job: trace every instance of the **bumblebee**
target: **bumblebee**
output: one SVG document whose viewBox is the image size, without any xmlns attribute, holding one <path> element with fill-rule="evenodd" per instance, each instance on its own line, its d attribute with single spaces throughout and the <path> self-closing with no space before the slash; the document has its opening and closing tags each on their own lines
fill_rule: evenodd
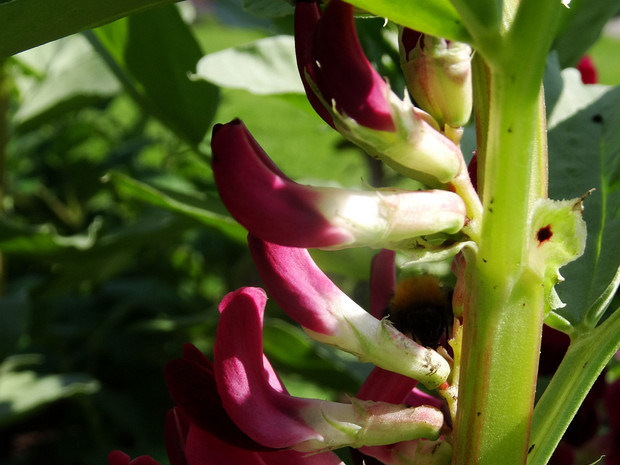
<svg viewBox="0 0 620 465">
<path fill-rule="evenodd" d="M 428 275 L 407 278 L 398 283 L 394 294 L 385 313 L 389 315 L 389 319 L 397 329 L 421 345 L 435 349 L 439 346 L 441 338 L 445 333 L 447 341 L 452 325 L 453 315 L 451 302 L 453 293 L 444 288 L 436 277 Z"/>
</svg>

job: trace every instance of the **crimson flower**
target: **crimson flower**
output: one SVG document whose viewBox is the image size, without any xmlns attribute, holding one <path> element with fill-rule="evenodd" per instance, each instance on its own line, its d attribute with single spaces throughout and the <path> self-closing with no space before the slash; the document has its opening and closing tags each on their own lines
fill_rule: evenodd
<svg viewBox="0 0 620 465">
<path fill-rule="evenodd" d="M 212 166 L 221 199 L 231 214 L 253 234 L 266 241 L 293 247 L 346 247 L 354 245 L 367 245 L 373 247 L 415 248 L 421 236 L 456 233 L 464 226 L 466 209 L 463 200 L 455 193 L 443 190 L 407 191 L 400 189 L 385 189 L 370 191 L 358 191 L 324 187 L 314 187 L 297 184 L 280 171 L 261 148 L 241 121 L 235 120 L 225 125 L 216 125 L 213 131 L 212 144 L 213 157 Z"/>
<path fill-rule="evenodd" d="M 581 79 L 584 84 L 596 84 L 598 81 L 598 73 L 594 62 L 590 56 L 586 55 L 581 59 L 577 65 L 577 68 L 581 74 Z"/>
<path fill-rule="evenodd" d="M 316 112 L 329 124 L 372 156 L 381 160 L 403 174 L 432 186 L 444 186 L 459 173 L 463 164 L 459 148 L 453 141 L 441 133 L 439 124 L 428 113 L 413 106 L 407 97 L 402 101 L 391 90 L 385 79 L 380 76 L 364 55 L 356 33 L 352 6 L 340 0 L 331 0 L 322 13 L 317 2 L 298 2 L 295 11 L 295 37 L 298 68 L 309 100 Z"/>
</svg>

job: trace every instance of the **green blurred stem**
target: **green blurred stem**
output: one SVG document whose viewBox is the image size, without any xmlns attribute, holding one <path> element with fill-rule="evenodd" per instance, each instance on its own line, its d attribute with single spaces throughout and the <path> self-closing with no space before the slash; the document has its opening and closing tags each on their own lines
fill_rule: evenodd
<svg viewBox="0 0 620 465">
<path fill-rule="evenodd" d="M 620 349 L 620 341 L 617 336 L 620 332 L 620 308 L 617 308 L 606 321 L 592 331 L 579 333 L 574 336 L 563 360 L 543 395 L 538 402 L 534 411 L 530 444 L 531 451 L 527 461 L 528 465 L 545 465 L 590 389 L 610 358 Z"/>
</svg>

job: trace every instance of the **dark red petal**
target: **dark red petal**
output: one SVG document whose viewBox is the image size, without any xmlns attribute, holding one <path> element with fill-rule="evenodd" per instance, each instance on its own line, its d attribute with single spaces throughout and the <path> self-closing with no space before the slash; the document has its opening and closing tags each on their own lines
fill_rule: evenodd
<svg viewBox="0 0 620 465">
<path fill-rule="evenodd" d="M 209 432 L 223 441 L 248 450 L 271 450 L 252 440 L 235 425 L 222 405 L 217 388 L 212 367 L 206 367 L 212 363 L 205 356 L 199 357 L 196 349 L 190 349 L 186 346 L 183 351 L 191 356 L 191 360 L 177 359 L 170 361 L 166 366 L 164 372 L 169 391 L 173 401 L 189 419 L 193 423 L 202 429 Z"/>
<path fill-rule="evenodd" d="M 365 56 L 356 33 L 353 15 L 353 6 L 340 0 L 331 0 L 325 9 L 321 18 L 317 25 L 313 39 L 312 64 L 315 78 L 325 100 L 329 103 L 333 99 L 339 111 L 354 119 L 358 124 L 375 130 L 391 131 L 395 129 L 387 96 L 388 89 L 385 81 L 374 69 Z"/>
</svg>

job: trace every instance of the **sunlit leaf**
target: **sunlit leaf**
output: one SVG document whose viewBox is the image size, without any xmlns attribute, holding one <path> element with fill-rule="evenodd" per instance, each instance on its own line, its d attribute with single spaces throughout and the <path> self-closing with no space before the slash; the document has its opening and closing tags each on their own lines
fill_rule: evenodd
<svg viewBox="0 0 620 465">
<path fill-rule="evenodd" d="M 210 83 L 190 80 L 189 75 L 195 71 L 197 62 L 203 54 L 191 31 L 174 6 L 169 6 L 129 17 L 98 29 L 95 32 L 98 42 L 91 36 L 95 46 L 108 60 L 111 67 L 136 98 L 145 108 L 167 124 L 179 135 L 191 144 L 196 145 L 202 140 L 210 124 L 218 104 L 219 96 L 218 89 Z"/>
<path fill-rule="evenodd" d="M 25 0 L 14 0 L 7 2 L 0 2 L 0 58 L 2 58 L 83 30 L 101 25 L 136 12 L 143 11 L 152 7 L 171 3 L 171 0 L 110 0 L 106 1 L 88 0 L 54 0 L 54 2 Z"/>
<path fill-rule="evenodd" d="M 574 324 L 581 322 L 587 310 L 605 290 L 613 278 L 620 263 L 620 133 L 617 129 L 620 124 L 620 89 L 594 85 L 583 85 L 576 70 L 569 69 L 563 72 L 563 89 L 549 120 L 550 182 L 550 197 L 556 200 L 581 196 L 591 189 L 596 189 L 584 202 L 584 217 L 588 233 L 584 256 L 560 270 L 566 281 L 555 288 L 566 307 L 556 311 Z"/>
<path fill-rule="evenodd" d="M 256 94 L 304 93 L 304 89 L 297 69 L 294 45 L 294 40 L 292 36 L 277 36 L 258 40 L 252 43 L 220 51 L 203 57 L 198 64 L 196 77 L 203 79 L 223 87 L 243 89 Z"/>
<path fill-rule="evenodd" d="M 575 66 L 579 60 L 595 42 L 600 35 L 602 29 L 609 19 L 620 10 L 620 0 L 572 0 L 569 7 L 564 12 L 565 18 L 553 45 L 553 49 L 557 50 L 562 67 Z"/>
<path fill-rule="evenodd" d="M 284 0 L 243 0 L 243 8 L 250 13 L 258 17 L 279 17 L 293 14 L 294 8 L 292 4 L 288 3 Z"/>
<path fill-rule="evenodd" d="M 20 224 L 6 218 L 0 217 L 0 250 L 7 253 L 28 254 L 45 254 L 58 252 L 68 248 L 80 250 L 84 250 L 93 246 L 100 225 L 97 221 L 91 225 L 87 234 L 71 236 L 63 236 L 57 233 L 52 226 L 48 225 L 34 226 Z"/>
<path fill-rule="evenodd" d="M 62 39 L 22 53 L 14 58 L 38 73 L 39 78 L 29 77 L 22 77 L 16 80 L 22 99 L 21 103 L 14 117 L 14 122 L 19 125 L 19 130 L 27 130 L 38 126 L 57 117 L 64 112 L 96 104 L 118 93 L 121 88 L 118 81 L 105 65 L 99 56 L 95 54 L 85 39 L 79 35 Z"/>
<path fill-rule="evenodd" d="M 466 42 L 471 40 L 468 32 L 456 11 L 449 0 L 409 1 L 405 2 L 398 0 L 346 0 L 350 3 L 380 17 L 385 17 L 401 25 L 429 34 L 444 38 Z"/>
<path fill-rule="evenodd" d="M 57 375 L 41 375 L 27 369 L 22 371 L 15 368 L 27 361 L 34 361 L 33 357 L 23 356 L 16 356 L 8 359 L 0 365 L 0 426 L 5 426 L 14 422 L 52 402 L 79 394 L 92 394 L 98 390 L 99 384 L 90 377 L 84 374 L 76 373 Z"/>
</svg>

